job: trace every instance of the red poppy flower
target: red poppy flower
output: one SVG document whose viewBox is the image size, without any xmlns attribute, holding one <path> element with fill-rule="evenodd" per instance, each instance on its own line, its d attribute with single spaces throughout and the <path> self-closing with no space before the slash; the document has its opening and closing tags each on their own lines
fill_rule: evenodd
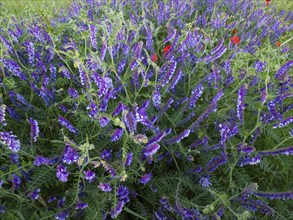
<svg viewBox="0 0 293 220">
<path fill-rule="evenodd" d="M 163 53 L 166 55 L 169 51 L 171 49 L 171 45 L 166 46 L 163 50 Z"/>
<path fill-rule="evenodd" d="M 266 0 L 266 6 L 268 6 L 270 4 L 271 0 Z"/>
<path fill-rule="evenodd" d="M 236 45 L 240 42 L 240 38 L 238 36 L 234 36 L 230 38 L 230 41 L 235 45 Z"/>
<path fill-rule="evenodd" d="M 154 62 L 158 61 L 157 55 L 156 54 L 152 54 L 151 56 L 151 60 Z"/>
<path fill-rule="evenodd" d="M 281 42 L 279 41 L 277 41 L 276 44 L 277 47 L 280 47 L 281 46 Z"/>
</svg>

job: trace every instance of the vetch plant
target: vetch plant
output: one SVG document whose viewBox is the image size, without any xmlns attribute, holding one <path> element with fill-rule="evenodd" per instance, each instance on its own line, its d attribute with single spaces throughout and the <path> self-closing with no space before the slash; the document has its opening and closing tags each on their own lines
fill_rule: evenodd
<svg viewBox="0 0 293 220">
<path fill-rule="evenodd" d="M 50 17 L 41 13 L 29 18 L 20 16 L 1 18 L 0 35 L 0 219 L 149 219 L 289 219 L 292 215 L 292 196 L 293 100 L 292 11 L 277 11 L 270 1 L 171 0 L 167 1 L 106 1 L 88 0 L 84 2 L 75 1 L 65 10 Z"/>
</svg>

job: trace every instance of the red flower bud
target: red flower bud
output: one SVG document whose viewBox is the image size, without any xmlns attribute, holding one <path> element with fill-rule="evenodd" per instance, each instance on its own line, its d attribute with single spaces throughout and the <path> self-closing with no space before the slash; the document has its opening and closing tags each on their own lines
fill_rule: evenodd
<svg viewBox="0 0 293 220">
<path fill-rule="evenodd" d="M 156 54 L 152 54 L 151 56 L 151 60 L 154 62 L 157 62 L 158 60 L 157 55 Z"/>
<path fill-rule="evenodd" d="M 171 45 L 166 46 L 163 50 L 163 53 L 166 55 L 169 51 L 171 49 Z"/>
<path fill-rule="evenodd" d="M 240 42 L 240 38 L 238 36 L 234 36 L 230 38 L 230 41 L 235 45 L 236 45 Z"/>
</svg>

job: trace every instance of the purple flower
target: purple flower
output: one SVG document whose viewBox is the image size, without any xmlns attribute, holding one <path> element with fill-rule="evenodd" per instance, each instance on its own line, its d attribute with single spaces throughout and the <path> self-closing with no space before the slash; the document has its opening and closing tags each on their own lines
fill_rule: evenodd
<svg viewBox="0 0 293 220">
<path fill-rule="evenodd" d="M 208 172 L 212 172 L 218 168 L 219 166 L 224 164 L 228 162 L 227 158 L 223 152 L 222 154 L 211 159 L 206 166 L 207 173 Z"/>
<path fill-rule="evenodd" d="M 96 51 L 97 48 L 97 37 L 96 35 L 97 31 L 96 27 L 92 24 L 90 26 L 90 38 L 92 46 Z"/>
<path fill-rule="evenodd" d="M 170 61 L 170 64 L 168 70 L 162 78 L 161 82 L 161 86 L 163 87 L 169 83 L 172 77 L 176 70 L 177 62 L 173 61 Z"/>
<path fill-rule="evenodd" d="M 76 99 L 77 99 L 79 95 L 78 94 L 77 90 L 74 88 L 68 88 L 68 95 L 73 98 Z"/>
<path fill-rule="evenodd" d="M 102 62 L 105 58 L 105 57 L 107 50 L 107 42 L 105 41 L 103 41 L 101 50 L 100 55 L 100 59 Z"/>
<path fill-rule="evenodd" d="M 88 115 L 91 119 L 92 118 L 96 118 L 98 113 L 98 109 L 97 105 L 93 102 L 91 102 L 90 105 L 87 106 L 86 109 L 90 109 L 90 113 L 89 111 Z"/>
<path fill-rule="evenodd" d="M 131 152 L 127 154 L 126 157 L 125 162 L 125 166 L 130 166 L 132 162 L 133 158 L 133 153 Z"/>
<path fill-rule="evenodd" d="M 27 42 L 26 46 L 28 54 L 29 59 L 28 59 L 31 66 L 32 66 L 34 65 L 35 55 L 34 43 L 32 42 Z"/>
<path fill-rule="evenodd" d="M 238 164 L 241 167 L 245 165 L 253 165 L 257 164 L 261 162 L 261 155 L 259 154 L 254 157 L 247 157 L 247 156 L 241 159 L 239 159 Z"/>
<path fill-rule="evenodd" d="M 259 73 L 263 71 L 266 65 L 266 62 L 262 62 L 258 60 L 257 60 L 254 65 L 255 68 L 257 73 Z"/>
<path fill-rule="evenodd" d="M 111 141 L 114 142 L 119 140 L 122 136 L 124 132 L 125 131 L 121 128 L 119 128 L 115 129 L 115 130 L 111 137 Z"/>
<path fill-rule="evenodd" d="M 0 104 L 0 124 L 4 125 L 3 126 L 7 125 L 5 121 L 5 115 L 6 105 L 2 104 L 1 106 Z"/>
<path fill-rule="evenodd" d="M 65 211 L 60 212 L 55 215 L 55 219 L 58 220 L 64 220 L 69 217 L 69 213 L 65 210 Z"/>
<path fill-rule="evenodd" d="M 48 203 L 52 203 L 51 202 L 56 200 L 58 198 L 55 196 L 49 196 L 48 201 Z"/>
<path fill-rule="evenodd" d="M 110 150 L 106 149 L 102 151 L 101 154 L 101 158 L 108 161 L 111 160 L 112 156 L 112 150 Z"/>
<path fill-rule="evenodd" d="M 66 171 L 67 169 L 66 167 L 60 164 L 57 166 L 57 170 L 56 175 L 58 179 L 62 182 L 67 182 L 68 180 L 69 173 Z"/>
<path fill-rule="evenodd" d="M 99 118 L 99 122 L 101 127 L 104 127 L 108 125 L 110 121 L 110 118 L 103 116 Z"/>
<path fill-rule="evenodd" d="M 81 63 L 79 63 L 78 66 L 79 73 L 81 84 L 87 88 L 88 90 L 89 86 L 89 82 L 88 77 L 85 71 L 84 70 L 84 69 Z"/>
<path fill-rule="evenodd" d="M 210 176 L 209 175 L 205 175 L 201 177 L 199 183 L 200 183 L 202 187 L 207 188 L 211 185 L 212 185 L 210 182 Z"/>
<path fill-rule="evenodd" d="M 244 144 L 240 144 L 238 147 L 238 152 L 240 152 L 246 154 L 250 154 L 256 150 L 257 149 L 253 146 L 249 146 Z"/>
<path fill-rule="evenodd" d="M 147 146 L 144 150 L 144 155 L 148 157 L 153 155 L 160 149 L 160 145 L 157 143 L 155 142 Z"/>
<path fill-rule="evenodd" d="M 203 92 L 204 88 L 200 83 L 192 92 L 191 97 L 189 99 L 189 108 L 191 109 L 195 107 L 196 105 L 196 101 L 199 99 Z"/>
<path fill-rule="evenodd" d="M 161 100 L 161 95 L 158 87 L 156 87 L 154 91 L 152 96 L 152 100 L 154 104 L 154 106 L 158 109 L 160 108 Z"/>
<path fill-rule="evenodd" d="M 36 142 L 39 135 L 39 129 L 38 122 L 35 120 L 31 118 L 29 120 L 31 127 L 31 139 L 35 142 Z"/>
<path fill-rule="evenodd" d="M 288 62 L 278 70 L 276 74 L 275 73 L 275 78 L 279 79 L 280 80 L 285 72 L 290 68 L 293 66 L 293 60 L 292 60 Z"/>
<path fill-rule="evenodd" d="M 140 179 L 140 183 L 144 184 L 145 186 L 149 181 L 150 183 L 150 181 L 152 177 L 152 173 L 148 173 L 150 174 L 144 174 Z"/>
<path fill-rule="evenodd" d="M 95 173 L 94 172 L 90 170 L 85 170 L 87 171 L 84 171 L 85 176 L 83 177 L 90 182 L 90 183 L 94 181 L 95 177 Z"/>
<path fill-rule="evenodd" d="M 86 208 L 87 206 L 88 208 L 88 204 L 84 202 L 79 200 L 79 201 L 76 202 L 76 209 L 75 207 L 76 210 L 80 209 L 81 210 Z"/>
<path fill-rule="evenodd" d="M 34 163 L 35 166 L 39 166 L 44 164 L 47 165 L 51 164 L 51 162 L 52 164 L 51 159 L 40 156 L 36 156 Z"/>
<path fill-rule="evenodd" d="M 189 136 L 190 132 L 190 131 L 191 130 L 187 129 L 185 130 L 176 137 L 171 139 L 172 140 L 167 141 L 168 144 L 172 144 L 179 143 L 182 142 L 180 141 L 187 137 Z"/>
<path fill-rule="evenodd" d="M 0 187 L 1 189 L 4 182 L 4 180 L 0 179 Z"/>
<path fill-rule="evenodd" d="M 166 135 L 167 137 L 167 132 L 165 131 L 158 133 L 156 136 L 149 140 L 146 146 L 148 147 L 149 146 L 153 143 L 156 142 L 160 142 Z"/>
<path fill-rule="evenodd" d="M 243 123 L 243 119 L 244 103 L 244 99 L 246 95 L 246 86 L 244 85 L 242 85 L 239 90 L 238 92 L 237 109 L 237 118 L 239 119 L 240 123 Z"/>
<path fill-rule="evenodd" d="M 13 136 L 12 131 L 8 132 L 0 132 L 0 139 L 6 146 L 7 144 L 7 148 L 14 152 L 18 152 L 20 149 L 20 141 L 16 139 L 16 135 L 14 135 Z"/>
<path fill-rule="evenodd" d="M 122 75 L 121 74 L 123 71 L 125 67 L 127 60 L 126 58 L 124 59 L 119 63 L 117 71 L 118 75 Z"/>
<path fill-rule="evenodd" d="M 244 207 L 249 210 L 254 211 L 252 212 L 260 211 L 261 213 L 271 215 L 273 213 L 273 209 L 269 207 L 266 203 L 260 200 L 254 201 L 256 200 L 250 199 L 243 199 L 235 198 L 237 199 L 233 199 L 233 201 L 237 201 L 238 202 Z"/>
<path fill-rule="evenodd" d="M 135 132 L 136 130 L 137 124 L 137 120 L 132 112 L 128 112 L 126 111 L 122 113 L 122 117 L 123 121 L 128 129 L 130 133 Z"/>
<path fill-rule="evenodd" d="M 100 183 L 98 187 L 99 188 L 104 192 L 108 192 L 112 191 L 112 189 L 109 183 Z"/>
<path fill-rule="evenodd" d="M 12 182 L 12 188 L 15 189 L 19 189 L 20 186 L 22 181 L 21 180 L 21 179 L 18 175 L 14 174 L 13 173 L 12 178 L 11 180 L 8 180 Z"/>
<path fill-rule="evenodd" d="M 293 147 L 284 147 L 286 148 L 281 148 L 273 150 L 265 151 L 259 151 L 259 154 L 267 156 L 268 155 L 275 156 L 280 154 L 287 155 L 293 155 Z"/>
<path fill-rule="evenodd" d="M 200 145 L 206 146 L 208 143 L 208 137 L 205 137 L 201 140 L 199 140 L 190 145 L 189 146 L 190 149 L 198 147 Z"/>
<path fill-rule="evenodd" d="M 216 53 L 212 55 L 207 56 L 205 59 L 206 63 L 209 63 L 217 59 L 218 59 L 226 52 L 227 48 L 224 46 L 223 46 L 219 49 L 218 49 Z"/>
<path fill-rule="evenodd" d="M 293 117 L 289 117 L 289 118 L 284 119 L 280 122 L 278 122 L 280 123 L 276 125 L 272 128 L 281 128 L 288 125 L 293 122 Z"/>
<path fill-rule="evenodd" d="M 75 134 L 78 134 L 78 130 L 67 120 L 61 116 L 58 116 L 58 120 L 61 125 L 66 127 L 69 131 Z"/>
<path fill-rule="evenodd" d="M 78 152 L 74 148 L 69 145 L 66 145 L 63 156 L 62 161 L 62 162 L 67 164 L 71 164 L 78 161 L 79 157 Z"/>
<path fill-rule="evenodd" d="M 5 213 L 6 211 L 6 207 L 5 206 L 0 204 L 0 213 Z"/>
<path fill-rule="evenodd" d="M 112 113 L 113 118 L 114 117 L 118 115 L 124 110 L 126 110 L 126 106 L 121 102 L 119 102 L 119 103 Z"/>
<path fill-rule="evenodd" d="M 168 88 L 167 87 L 167 92 L 171 91 L 169 90 L 174 90 L 175 88 L 175 87 L 181 79 L 183 75 L 182 71 L 181 70 L 177 70 L 177 73 L 176 74 L 171 81 Z"/>
<path fill-rule="evenodd" d="M 30 196 L 32 200 L 35 200 L 39 198 L 40 189 L 38 187 L 37 189 L 30 193 Z"/>
<path fill-rule="evenodd" d="M 124 202 L 122 201 L 118 201 L 115 207 L 112 211 L 111 216 L 113 219 L 117 217 L 122 211 L 124 206 Z"/>
<path fill-rule="evenodd" d="M 3 63 L 5 68 L 14 75 L 18 77 L 22 80 L 26 80 L 26 76 L 25 75 L 21 70 L 19 66 L 15 61 L 6 59 L 0 59 Z"/>
<path fill-rule="evenodd" d="M 117 189 L 116 193 L 118 197 L 119 201 L 124 201 L 122 202 L 126 203 L 130 201 L 129 198 L 129 191 L 127 187 L 123 185 L 119 185 L 119 187 Z"/>
<path fill-rule="evenodd" d="M 276 199 L 280 199 L 284 200 L 287 199 L 291 199 L 292 201 L 293 197 L 293 192 L 277 192 L 273 193 L 269 192 L 254 192 L 254 195 L 258 195 L 257 196 L 266 198 L 272 200 Z"/>
</svg>

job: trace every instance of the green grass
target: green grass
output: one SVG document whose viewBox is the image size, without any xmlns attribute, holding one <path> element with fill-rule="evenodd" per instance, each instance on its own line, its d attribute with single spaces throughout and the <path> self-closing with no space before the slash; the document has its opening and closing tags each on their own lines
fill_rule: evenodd
<svg viewBox="0 0 293 220">
<path fill-rule="evenodd" d="M 52 15 L 52 13 L 60 11 L 60 9 L 64 8 L 65 9 L 69 6 L 72 1 L 73 0 L 0 0 L 0 17 L 4 17 L 8 15 L 21 15 L 25 16 L 28 15 L 32 15 L 35 13 L 44 13 L 47 15 Z"/>
</svg>

